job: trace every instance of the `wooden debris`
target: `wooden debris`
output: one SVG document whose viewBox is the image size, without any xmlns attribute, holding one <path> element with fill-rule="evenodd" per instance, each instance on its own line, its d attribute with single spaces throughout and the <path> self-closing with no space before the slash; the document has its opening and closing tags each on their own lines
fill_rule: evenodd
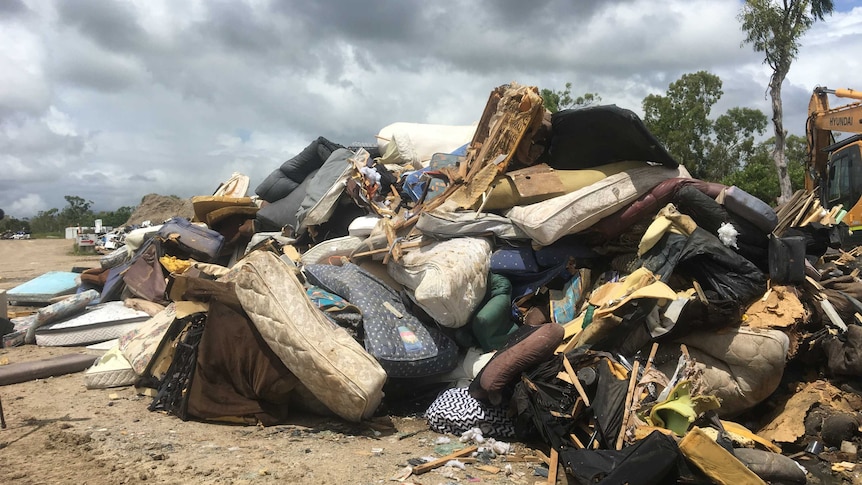
<svg viewBox="0 0 862 485">
<path fill-rule="evenodd" d="M 419 475 L 425 473 L 433 469 L 440 467 L 450 460 L 462 457 L 470 454 L 478 450 L 478 446 L 474 445 L 469 447 L 459 450 L 436 460 L 423 464 L 413 468 L 413 475 Z"/>
<path fill-rule="evenodd" d="M 550 457 L 539 450 L 535 450 L 536 455 L 540 458 L 542 462 L 549 466 L 550 466 L 550 461 L 551 461 Z"/>
<path fill-rule="evenodd" d="M 542 457 L 535 455 L 506 455 L 501 458 L 505 462 L 543 462 Z"/>
<path fill-rule="evenodd" d="M 573 444 L 579 449 L 586 449 L 586 447 L 577 436 L 573 433 L 572 433 L 568 435 Z"/>
<path fill-rule="evenodd" d="M 639 361 L 635 360 L 633 364 L 629 381 L 627 393 L 624 402 L 624 408 L 622 423 L 619 435 L 616 440 L 615 447 L 616 450 L 621 450 L 627 427 L 628 417 L 631 411 L 631 407 L 635 385 L 638 380 Z"/>
<path fill-rule="evenodd" d="M 575 387 L 581 398 L 587 406 L 590 406 L 590 401 L 578 378 L 566 356 L 564 354 L 563 358 L 563 362 L 565 369 L 571 380 L 571 384 Z"/>
<path fill-rule="evenodd" d="M 552 447 L 551 452 L 549 467 L 548 478 L 547 483 L 550 485 L 556 484 L 557 480 L 558 466 L 559 458 L 558 451 Z"/>
<path fill-rule="evenodd" d="M 486 472 L 492 474 L 498 474 L 501 470 L 500 468 L 489 465 L 482 465 L 478 466 L 473 467 L 478 470 Z"/>
</svg>

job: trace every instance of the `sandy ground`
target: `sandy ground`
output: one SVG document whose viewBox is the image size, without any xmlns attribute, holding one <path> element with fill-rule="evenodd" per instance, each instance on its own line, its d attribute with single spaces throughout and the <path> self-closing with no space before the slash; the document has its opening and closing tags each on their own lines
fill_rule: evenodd
<svg viewBox="0 0 862 485">
<path fill-rule="evenodd" d="M 138 396 L 132 387 L 103 390 L 87 390 L 79 373 L 0 387 L 0 397 L 7 427 L 0 430 L 0 484 L 72 483 L 77 484 L 127 483 L 292 483 L 337 484 L 406 483 L 429 484 L 458 483 L 532 483 L 546 480 L 532 474 L 538 463 L 508 462 L 499 456 L 491 461 L 490 466 L 502 469 L 509 463 L 515 473 L 509 476 L 478 469 L 481 463 L 466 463 L 466 470 L 443 468 L 401 481 L 390 481 L 413 458 L 442 456 L 461 446 L 456 436 L 439 434 L 430 430 L 419 413 L 384 416 L 359 424 L 298 414 L 292 422 L 274 427 L 237 426 L 198 422 L 184 422 L 174 416 L 147 411 L 150 399 Z M 98 256 L 75 256 L 69 240 L 0 240 L 0 289 L 8 289 L 48 271 L 98 266 Z M 36 360 L 69 353 L 92 353 L 94 360 L 101 354 L 81 348 L 53 348 L 28 346 L 0 350 L 0 366 Z M 512 443 L 518 455 L 531 454 L 532 450 L 519 443 Z M 435 444 L 442 436 L 452 439 L 450 446 Z"/>
</svg>

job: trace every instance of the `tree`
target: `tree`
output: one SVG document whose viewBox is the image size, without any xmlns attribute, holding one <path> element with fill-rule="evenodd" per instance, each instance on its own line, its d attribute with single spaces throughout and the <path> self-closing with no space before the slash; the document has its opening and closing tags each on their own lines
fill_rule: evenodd
<svg viewBox="0 0 862 485">
<path fill-rule="evenodd" d="M 20 220 L 14 217 L 7 216 L 0 221 L 0 234 L 8 232 L 17 232 L 19 231 L 30 232 L 30 225 L 29 221 L 25 220 Z"/>
<path fill-rule="evenodd" d="M 94 214 L 93 219 L 101 219 L 103 226 L 114 227 L 121 227 L 129 220 L 135 208 L 128 206 L 123 206 L 114 211 L 102 211 Z"/>
<path fill-rule="evenodd" d="M 687 168 L 693 177 L 705 180 L 720 180 L 739 168 L 753 153 L 755 134 L 762 134 L 767 124 L 766 116 L 758 110 L 746 108 L 732 108 L 713 121 L 710 117 L 712 107 L 722 96 L 720 77 L 705 71 L 683 74 L 678 80 L 670 84 L 665 95 L 648 95 L 643 101 L 644 123 L 654 136 L 663 143 L 668 152 Z"/>
<path fill-rule="evenodd" d="M 710 171 L 710 179 L 719 180 L 737 170 L 741 166 L 745 166 L 755 153 L 755 134 L 760 135 L 764 133 L 768 122 L 765 114 L 759 110 L 747 108 L 734 107 L 716 119 L 713 125 L 714 140 L 709 149 L 708 156 Z"/>
<path fill-rule="evenodd" d="M 708 142 L 712 129 L 712 123 L 709 118 L 711 108 L 722 95 L 720 77 L 705 71 L 694 73 L 684 74 L 680 79 L 670 84 L 666 95 L 649 95 L 643 100 L 644 122 L 648 129 L 664 144 L 666 149 L 696 178 L 709 179 L 709 168 L 707 162 Z"/>
<path fill-rule="evenodd" d="M 62 228 L 57 216 L 59 212 L 58 208 L 53 208 L 46 211 L 39 211 L 37 215 L 30 220 L 30 228 L 33 233 L 52 233 L 59 232 Z"/>
<path fill-rule="evenodd" d="M 799 39 L 816 20 L 822 20 L 834 10 L 833 0 L 747 0 L 739 16 L 746 35 L 745 43 L 751 43 L 755 51 L 764 53 L 764 61 L 773 70 L 768 86 L 773 112 L 772 120 L 775 140 L 772 153 L 772 158 L 778 174 L 781 202 L 786 200 L 792 195 L 792 186 L 788 171 L 785 153 L 786 145 L 786 132 L 783 126 L 783 109 L 781 97 L 781 86 L 799 49 Z"/>
<path fill-rule="evenodd" d="M 726 185 L 735 185 L 764 201 L 776 205 L 780 196 L 780 186 L 771 155 L 774 149 L 775 138 L 770 139 L 757 145 L 754 150 L 752 155 L 742 169 L 724 178 L 721 182 Z M 786 140 L 787 148 L 786 152 L 788 173 L 792 184 L 800 187 L 804 182 L 805 161 L 807 154 L 807 141 L 803 136 L 789 135 Z"/>
<path fill-rule="evenodd" d="M 62 222 L 68 226 L 88 226 L 92 223 L 93 215 L 90 209 L 93 203 L 77 196 L 71 196 L 67 195 L 63 196 L 69 205 L 61 211 L 59 216 Z"/>
<path fill-rule="evenodd" d="M 548 89 L 541 89 L 540 94 L 543 100 L 543 104 L 546 109 L 553 113 L 566 109 L 580 107 L 586 107 L 601 101 L 601 97 L 596 93 L 587 93 L 576 98 L 571 98 L 571 90 L 572 82 L 565 83 L 565 89 L 560 91 L 555 91 Z"/>
</svg>

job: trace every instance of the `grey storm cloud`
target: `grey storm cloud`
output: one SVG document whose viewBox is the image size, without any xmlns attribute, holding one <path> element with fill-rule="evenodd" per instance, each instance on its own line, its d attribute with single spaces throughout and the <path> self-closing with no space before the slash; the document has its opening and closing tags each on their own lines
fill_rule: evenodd
<svg viewBox="0 0 862 485">
<path fill-rule="evenodd" d="M 7 18 L 15 17 L 20 16 L 27 14 L 29 10 L 25 4 L 20 0 L 7 0 L 0 3 L 0 14 Z"/>
<path fill-rule="evenodd" d="M 134 53 L 148 46 L 148 35 L 138 21 L 134 7 L 129 3 L 92 0 L 78 0 L 74 2 L 57 2 L 60 23 L 78 30 L 84 35 L 93 39 L 105 50 L 127 53 Z"/>
<path fill-rule="evenodd" d="M 187 197 L 211 192 L 235 170 L 250 175 L 252 189 L 270 172 L 320 135 L 340 143 L 373 142 L 381 127 L 396 121 L 469 125 L 478 120 L 492 88 L 513 81 L 555 90 L 572 81 L 574 95 L 597 91 L 603 100 L 638 112 L 645 95 L 664 93 L 669 84 L 685 73 L 707 70 L 723 78 L 725 95 L 714 114 L 736 105 L 770 110 L 764 91 L 769 75 L 760 55 L 741 45 L 737 0 L 671 0 L 658 6 L 648 0 L 580 1 L 557 0 L 473 2 L 453 1 L 369 1 L 231 0 L 175 2 L 164 0 L 6 0 L 0 4 L 0 205 L 9 215 L 24 216 L 65 204 L 63 195 L 79 196 L 106 210 L 139 203 L 142 195 L 153 192 Z M 817 52 L 803 49 L 785 84 L 785 118 L 789 131 L 800 134 L 812 82 L 834 84 L 834 46 L 860 45 L 860 8 L 815 27 L 805 42 L 818 46 Z M 862 77 L 862 66 L 847 64 L 846 84 Z"/>
</svg>

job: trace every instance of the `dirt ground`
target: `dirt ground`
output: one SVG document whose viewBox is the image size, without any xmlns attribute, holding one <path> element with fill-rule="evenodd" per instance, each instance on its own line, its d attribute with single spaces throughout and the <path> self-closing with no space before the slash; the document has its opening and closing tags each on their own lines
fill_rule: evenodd
<svg viewBox="0 0 862 485">
<path fill-rule="evenodd" d="M 299 414 L 288 424 L 271 427 L 238 426 L 198 422 L 184 422 L 174 416 L 148 411 L 149 398 L 138 396 L 132 387 L 87 391 L 80 373 L 0 387 L 0 397 L 7 427 L 0 430 L 0 484 L 72 483 L 77 484 L 127 483 L 274 483 L 355 484 L 392 483 L 439 484 L 448 483 L 529 484 L 546 479 L 533 474 L 539 463 L 508 461 L 498 455 L 484 471 L 478 468 L 483 463 L 466 463 L 465 469 L 445 467 L 403 480 L 391 480 L 415 458 L 443 456 L 462 446 L 457 436 L 439 434 L 430 430 L 419 412 L 385 416 L 360 424 Z M 98 256 L 73 256 L 71 240 L 0 240 L 0 289 L 9 289 L 48 271 L 98 266 Z M 33 345 L 0 350 L 0 366 L 71 353 L 92 353 L 94 360 L 102 353 L 81 348 L 38 347 Z M 534 454 L 525 444 L 511 443 L 518 455 Z M 507 476 L 502 470 L 509 464 L 514 472 Z M 439 438 L 450 438 L 451 444 L 438 444 Z"/>
</svg>

